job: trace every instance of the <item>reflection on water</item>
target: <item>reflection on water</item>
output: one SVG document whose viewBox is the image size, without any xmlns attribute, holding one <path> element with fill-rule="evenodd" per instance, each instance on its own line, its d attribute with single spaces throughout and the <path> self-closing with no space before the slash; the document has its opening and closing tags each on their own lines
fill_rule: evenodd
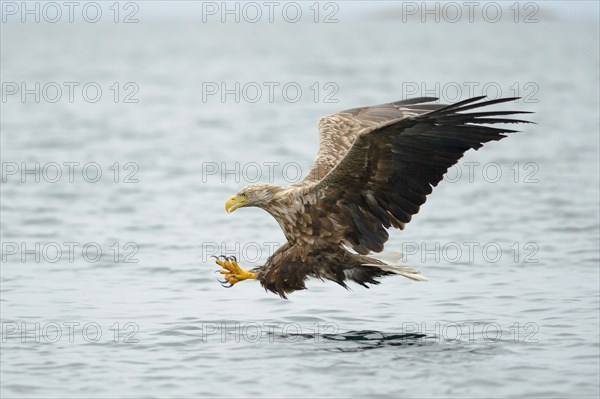
<svg viewBox="0 0 600 399">
<path fill-rule="evenodd" d="M 324 339 L 335 341 L 342 341 L 345 345 L 330 350 L 345 352 L 358 352 L 389 347 L 416 346 L 422 346 L 427 344 L 426 341 L 427 336 L 424 334 L 404 334 L 384 333 L 376 331 L 350 331 L 346 333 L 330 335 L 324 335 Z M 354 347 L 347 347 L 350 343 Z"/>
</svg>

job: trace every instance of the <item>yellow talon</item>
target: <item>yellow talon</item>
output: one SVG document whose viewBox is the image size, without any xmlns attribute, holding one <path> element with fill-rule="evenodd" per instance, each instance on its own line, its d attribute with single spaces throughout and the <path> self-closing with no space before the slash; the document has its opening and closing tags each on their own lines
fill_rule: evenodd
<svg viewBox="0 0 600 399">
<path fill-rule="evenodd" d="M 225 280 L 231 285 L 228 286 L 223 285 L 228 288 L 241 281 L 248 279 L 256 279 L 256 273 L 243 269 L 239 266 L 235 257 L 229 257 L 221 256 L 218 258 L 216 258 L 216 263 L 224 269 L 219 271 L 219 273 L 224 275 Z"/>
</svg>

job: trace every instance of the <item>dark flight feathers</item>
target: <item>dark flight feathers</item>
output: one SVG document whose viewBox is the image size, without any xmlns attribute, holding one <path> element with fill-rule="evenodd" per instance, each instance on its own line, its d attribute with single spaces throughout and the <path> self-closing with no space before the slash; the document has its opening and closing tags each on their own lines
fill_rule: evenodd
<svg viewBox="0 0 600 399">
<path fill-rule="evenodd" d="M 337 226 L 341 231 L 344 243 L 360 254 L 366 254 L 371 251 L 380 252 L 388 238 L 387 228 L 394 227 L 402 229 L 425 201 L 427 196 L 442 179 L 447 170 L 459 160 L 467 150 L 480 148 L 484 143 L 501 139 L 516 130 L 487 126 L 499 123 L 528 123 L 523 120 L 504 118 L 505 115 L 528 113 L 521 111 L 496 111 L 463 113 L 465 111 L 516 100 L 512 98 L 481 101 L 485 97 L 476 97 L 447 106 L 421 103 L 437 100 L 433 98 L 423 98 L 346 111 L 329 117 L 343 120 L 352 118 L 356 129 L 344 131 L 343 127 L 351 123 L 336 123 L 342 128 L 337 137 L 335 132 L 321 130 L 321 149 L 313 171 L 305 182 L 315 182 L 311 190 L 317 194 L 318 202 L 306 206 L 305 212 L 314 213 L 313 220 L 318 220 L 324 210 L 336 220 Z M 331 140 L 333 146 L 341 137 L 350 138 L 353 143 L 348 150 L 337 154 L 339 163 L 329 168 L 325 165 L 319 165 L 322 149 L 327 150 L 328 143 L 322 141 Z"/>
</svg>

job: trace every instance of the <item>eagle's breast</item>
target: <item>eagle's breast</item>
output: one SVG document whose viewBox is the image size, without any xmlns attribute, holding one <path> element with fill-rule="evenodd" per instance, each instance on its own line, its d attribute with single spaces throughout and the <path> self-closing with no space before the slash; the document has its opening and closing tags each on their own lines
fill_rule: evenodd
<svg viewBox="0 0 600 399">
<path fill-rule="evenodd" d="M 336 235 L 335 223 L 331 218 L 331 214 L 325 209 L 320 209 L 314 206 L 318 202 L 319 196 L 319 192 L 311 191 L 307 193 L 302 187 L 298 187 L 288 186 L 286 190 L 273 201 L 265 208 L 277 221 L 283 231 L 286 238 L 290 244 L 294 244 L 299 243 L 311 246 L 325 238 L 329 241 Z"/>
</svg>

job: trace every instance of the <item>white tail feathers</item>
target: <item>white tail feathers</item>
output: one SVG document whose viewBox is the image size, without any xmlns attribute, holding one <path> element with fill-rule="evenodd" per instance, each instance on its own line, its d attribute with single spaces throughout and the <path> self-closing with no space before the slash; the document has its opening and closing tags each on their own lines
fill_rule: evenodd
<svg viewBox="0 0 600 399">
<path fill-rule="evenodd" d="M 404 255 L 403 253 L 397 252 L 388 251 L 384 253 L 382 253 L 370 254 L 369 256 L 376 259 L 380 260 L 388 264 L 397 264 L 403 261 Z"/>
<path fill-rule="evenodd" d="M 419 281 L 427 281 L 427 278 L 425 276 L 421 275 L 419 271 L 408 266 L 403 265 L 387 264 L 363 264 L 363 266 L 367 266 L 376 267 L 385 271 L 399 275 L 403 276 L 412 280 Z"/>
</svg>

